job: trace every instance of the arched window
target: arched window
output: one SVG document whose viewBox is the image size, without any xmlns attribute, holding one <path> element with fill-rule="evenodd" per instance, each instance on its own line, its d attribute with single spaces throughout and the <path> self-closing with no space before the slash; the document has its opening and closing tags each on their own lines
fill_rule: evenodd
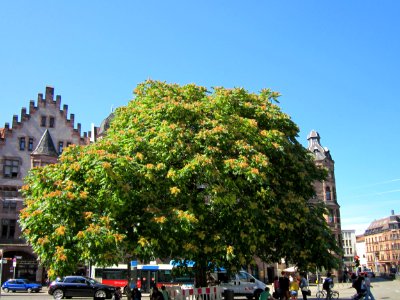
<svg viewBox="0 0 400 300">
<path fill-rule="evenodd" d="M 325 197 L 326 201 L 328 201 L 332 200 L 331 197 L 331 191 L 330 187 L 326 187 L 325 190 Z"/>
</svg>

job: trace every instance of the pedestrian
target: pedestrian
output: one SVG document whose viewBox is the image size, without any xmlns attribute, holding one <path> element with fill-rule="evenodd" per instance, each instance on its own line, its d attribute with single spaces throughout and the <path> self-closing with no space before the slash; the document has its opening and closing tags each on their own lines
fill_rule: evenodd
<svg viewBox="0 0 400 300">
<path fill-rule="evenodd" d="M 364 280 L 366 291 L 366 299 L 375 300 L 375 299 L 371 291 L 372 286 L 371 283 L 371 279 L 372 275 L 371 273 L 367 273 L 367 275 Z"/>
<path fill-rule="evenodd" d="M 122 294 L 121 287 L 116 287 L 116 292 L 115 290 L 113 299 L 116 300 L 121 300 L 122 298 Z"/>
<path fill-rule="evenodd" d="M 274 279 L 273 285 L 274 289 L 273 296 L 275 298 L 280 298 L 281 290 L 280 292 L 279 280 L 278 276 L 275 276 Z"/>
<path fill-rule="evenodd" d="M 141 292 L 136 286 L 133 290 L 133 300 L 141 300 Z"/>
<path fill-rule="evenodd" d="M 266 287 L 264 291 L 260 294 L 259 300 L 276 300 L 276 298 L 272 297 L 274 296 L 271 296 L 270 292 L 270 288 L 268 287 Z"/>
<path fill-rule="evenodd" d="M 290 283 L 290 295 L 292 300 L 297 300 L 298 297 L 299 283 L 296 276 L 294 276 L 293 275 L 292 280 Z"/>
<path fill-rule="evenodd" d="M 347 283 L 348 279 L 348 272 L 346 268 L 343 273 L 343 278 L 342 282 L 345 283 Z"/>
<path fill-rule="evenodd" d="M 364 273 L 359 273 L 359 274 L 356 279 L 353 283 L 352 287 L 355 288 L 357 293 L 356 294 L 354 297 L 354 299 L 363 299 L 366 294 L 366 290 L 364 278 Z"/>
<path fill-rule="evenodd" d="M 163 299 L 165 300 L 169 300 L 170 298 L 167 290 L 166 289 L 166 288 L 163 284 L 161 288 L 161 292 L 163 295 Z"/>
<path fill-rule="evenodd" d="M 290 296 L 289 289 L 290 281 L 288 277 L 288 274 L 284 272 L 282 272 L 282 277 L 279 278 L 280 296 L 280 300 L 289 300 Z"/>
<path fill-rule="evenodd" d="M 329 272 L 328 272 L 323 284 L 323 288 L 327 293 L 326 300 L 331 300 L 332 298 L 332 289 L 334 285 L 332 277 L 331 278 L 332 274 Z"/>
<path fill-rule="evenodd" d="M 152 292 L 150 299 L 153 300 L 164 300 L 164 296 L 163 295 L 156 286 L 154 286 Z"/>
<path fill-rule="evenodd" d="M 301 290 L 303 298 L 303 300 L 307 300 L 308 293 L 309 289 L 309 284 L 307 279 L 306 278 L 306 274 L 304 273 L 300 273 L 300 282 L 299 286 Z"/>
</svg>

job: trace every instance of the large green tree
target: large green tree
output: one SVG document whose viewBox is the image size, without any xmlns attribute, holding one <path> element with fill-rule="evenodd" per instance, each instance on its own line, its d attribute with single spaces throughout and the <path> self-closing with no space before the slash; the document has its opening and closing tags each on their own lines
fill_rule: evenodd
<svg viewBox="0 0 400 300">
<path fill-rule="evenodd" d="M 253 262 L 255 255 L 270 263 L 283 258 L 304 268 L 312 265 L 330 268 L 337 264 L 336 254 L 339 250 L 324 219 L 325 207 L 308 201 L 314 194 L 312 182 L 324 179 L 325 171 L 316 167 L 312 156 L 297 140 L 299 129 L 289 116 L 281 111 L 277 103 L 278 93 L 266 89 L 255 95 L 241 88 L 229 89 L 218 87 L 209 92 L 206 88 L 192 84 L 183 86 L 149 80 L 137 86 L 134 99 L 126 106 L 116 109 L 110 128 L 104 138 L 88 146 L 73 146 L 65 149 L 58 164 L 32 169 L 23 188 L 26 207 L 21 213 L 20 222 L 25 236 L 43 264 L 49 268 L 50 276 L 68 274 L 80 261 L 90 261 L 97 264 L 106 265 L 133 257 L 145 260 L 155 257 L 194 260 L 198 275 L 198 284 L 204 284 L 206 270 L 220 265 L 233 270 Z"/>
</svg>

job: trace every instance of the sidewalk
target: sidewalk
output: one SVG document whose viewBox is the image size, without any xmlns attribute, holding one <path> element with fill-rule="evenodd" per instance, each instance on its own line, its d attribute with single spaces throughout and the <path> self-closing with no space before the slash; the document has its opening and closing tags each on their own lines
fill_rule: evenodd
<svg viewBox="0 0 400 300">
<path fill-rule="evenodd" d="M 371 290 L 376 300 L 400 300 L 400 280 L 395 280 L 391 281 L 378 278 L 372 280 L 372 284 L 373 288 Z M 356 293 L 355 289 L 351 287 L 351 283 L 346 283 L 344 284 L 340 283 L 336 283 L 333 289 L 339 292 L 339 299 L 350 299 Z M 316 299 L 316 294 L 318 287 L 314 285 L 309 287 L 312 293 L 312 295 L 307 299 L 312 300 Z M 301 295 L 299 295 L 299 300 L 303 299 Z M 322 285 L 320 285 L 319 288 L 322 289 Z"/>
</svg>

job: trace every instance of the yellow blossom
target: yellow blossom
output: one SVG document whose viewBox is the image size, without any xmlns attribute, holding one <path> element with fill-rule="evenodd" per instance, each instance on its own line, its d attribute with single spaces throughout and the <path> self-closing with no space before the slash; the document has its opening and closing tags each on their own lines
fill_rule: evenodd
<svg viewBox="0 0 400 300">
<path fill-rule="evenodd" d="M 172 195 L 178 195 L 176 194 L 180 193 L 180 189 L 177 187 L 172 187 L 171 186 L 170 191 Z"/>
<path fill-rule="evenodd" d="M 160 216 L 162 217 L 155 217 L 154 219 L 156 223 L 161 223 L 161 224 L 166 222 L 166 220 L 167 220 L 165 216 Z"/>
<path fill-rule="evenodd" d="M 111 163 L 107 162 L 103 162 L 102 166 L 103 166 L 104 169 L 110 169 L 111 167 Z"/>
<path fill-rule="evenodd" d="M 143 160 L 143 156 L 144 157 L 142 153 L 138 152 L 137 154 L 136 152 L 136 158 L 140 160 Z"/>
<path fill-rule="evenodd" d="M 84 212 L 84 215 L 85 219 L 90 219 L 92 217 L 93 213 L 94 212 Z"/>
<path fill-rule="evenodd" d="M 57 235 L 61 235 L 61 236 L 65 235 L 66 228 L 64 227 L 66 226 L 60 225 L 62 226 L 58 227 L 55 231 Z"/>
</svg>

